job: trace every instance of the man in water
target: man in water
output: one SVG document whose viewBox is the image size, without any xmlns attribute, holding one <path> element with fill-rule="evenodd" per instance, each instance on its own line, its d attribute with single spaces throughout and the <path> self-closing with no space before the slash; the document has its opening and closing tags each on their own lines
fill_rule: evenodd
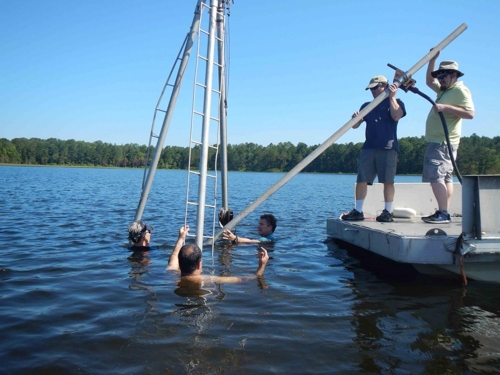
<svg viewBox="0 0 500 375">
<path fill-rule="evenodd" d="M 238 283 L 244 281 L 251 280 L 263 276 L 264 270 L 269 259 L 266 249 L 260 247 L 257 254 L 258 262 L 258 267 L 254 276 L 246 277 L 235 277 L 229 276 L 225 277 L 206 275 L 202 275 L 202 250 L 195 244 L 183 244 L 189 231 L 189 226 L 184 226 L 180 228 L 177 242 L 169 259 L 167 270 L 180 270 L 182 280 L 198 283 L 202 281 L 209 281 L 215 283 Z"/>
<path fill-rule="evenodd" d="M 274 232 L 276 228 L 277 224 L 277 219 L 271 214 L 265 214 L 260 216 L 260 219 L 257 227 L 260 238 L 258 239 L 252 239 L 241 237 L 236 236 L 229 230 L 225 230 L 222 234 L 223 239 L 230 240 L 233 244 L 246 243 L 256 243 L 275 242 Z"/>
<path fill-rule="evenodd" d="M 154 227 L 147 225 L 144 221 L 138 220 L 131 223 L 128 229 L 128 234 L 129 232 L 128 239 L 133 243 L 131 250 L 140 250 L 140 248 L 148 247 L 151 239 L 151 233 Z"/>
<path fill-rule="evenodd" d="M 355 129 L 359 127 L 364 120 L 366 122 L 365 141 L 362 147 L 358 163 L 358 170 L 355 197 L 355 209 L 341 216 L 341 220 L 354 221 L 364 220 L 363 207 L 364 201 L 367 195 L 367 186 L 373 184 L 374 178 L 378 175 L 378 182 L 383 183 L 384 207 L 382 213 L 375 219 L 380 222 L 393 222 L 392 206 L 395 193 L 394 180 L 396 172 L 399 149 L 397 134 L 398 121 L 406 115 L 404 103 L 399 99 L 395 99 L 399 87 L 395 84 L 388 85 L 388 79 L 380 74 L 372 78 L 365 90 L 370 90 L 374 99 L 388 89 L 390 95 L 351 128 Z M 360 110 L 366 107 L 371 102 L 366 102 L 361 106 Z M 352 114 L 352 118 L 359 116 L 359 110 Z"/>
<path fill-rule="evenodd" d="M 445 135 L 439 113 L 443 113 L 447 125 L 453 158 L 456 159 L 461 133 L 462 119 L 473 119 L 475 112 L 470 90 L 460 81 L 456 80 L 464 74 L 458 70 L 458 63 L 451 61 L 441 61 L 438 70 L 434 70 L 436 60 L 440 53 L 439 51 L 428 63 L 426 78 L 427 85 L 437 93 L 436 105 L 429 112 L 426 123 L 425 139 L 428 143 L 428 147 L 425 152 L 422 178 L 422 182 L 429 182 L 437 202 L 438 208 L 434 214 L 422 218 L 423 222 L 435 224 L 452 222 L 448 210 L 453 192 L 453 168 Z"/>
</svg>

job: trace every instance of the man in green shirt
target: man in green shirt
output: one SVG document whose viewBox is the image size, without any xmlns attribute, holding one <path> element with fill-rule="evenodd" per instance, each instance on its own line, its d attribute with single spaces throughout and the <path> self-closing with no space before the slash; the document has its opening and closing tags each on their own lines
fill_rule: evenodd
<svg viewBox="0 0 500 375">
<path fill-rule="evenodd" d="M 436 60 L 440 53 L 439 51 L 428 63 L 426 82 L 431 89 L 437 93 L 436 105 L 429 112 L 426 123 L 425 139 L 428 143 L 428 147 L 425 153 L 422 180 L 430 183 L 438 205 L 438 210 L 432 215 L 421 218 L 425 223 L 448 223 L 452 221 L 448 209 L 453 193 L 453 166 L 451 161 L 441 120 L 439 116 L 439 112 L 443 113 L 447 126 L 454 159 L 456 159 L 461 133 L 462 119 L 472 119 L 474 115 L 474 107 L 470 91 L 458 78 L 464 75 L 458 68 L 458 63 L 451 61 L 441 61 L 438 70 L 434 70 Z"/>
</svg>

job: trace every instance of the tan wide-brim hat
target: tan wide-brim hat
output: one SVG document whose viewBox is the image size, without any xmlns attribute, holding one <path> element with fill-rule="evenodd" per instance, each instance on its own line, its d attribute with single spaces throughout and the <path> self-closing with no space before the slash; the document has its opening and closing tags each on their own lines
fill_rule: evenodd
<svg viewBox="0 0 500 375">
<path fill-rule="evenodd" d="M 465 74 L 458 70 L 458 63 L 454 61 L 449 60 L 445 60 L 440 63 L 439 68 L 438 70 L 432 72 L 431 74 L 433 78 L 435 78 L 441 73 L 448 71 L 453 71 L 457 72 L 457 77 L 461 77 Z"/>
</svg>

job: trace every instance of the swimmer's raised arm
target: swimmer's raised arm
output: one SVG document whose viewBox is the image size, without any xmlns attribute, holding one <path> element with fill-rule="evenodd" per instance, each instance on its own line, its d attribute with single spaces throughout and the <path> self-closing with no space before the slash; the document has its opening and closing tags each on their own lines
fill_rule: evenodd
<svg viewBox="0 0 500 375">
<path fill-rule="evenodd" d="M 187 225 L 180 228 L 178 238 L 175 246 L 169 259 L 167 269 L 174 270 L 179 270 L 179 266 L 178 255 L 180 250 L 184 244 L 186 236 L 188 235 L 189 229 L 189 225 Z"/>
<path fill-rule="evenodd" d="M 256 256 L 259 260 L 258 268 L 255 274 L 258 277 L 262 276 L 264 272 L 266 266 L 269 259 L 269 257 L 268 253 L 266 249 L 262 247 L 259 247 L 258 251 L 256 255 Z"/>
<path fill-rule="evenodd" d="M 227 284 L 231 284 L 243 282 L 253 280 L 257 278 L 261 278 L 263 276 L 264 270 L 269 259 L 268 255 L 267 250 L 260 246 L 255 256 L 259 259 L 258 263 L 258 267 L 254 275 L 245 277 L 223 276 L 219 276 L 203 275 L 202 277 L 204 281 L 214 283 Z"/>
</svg>

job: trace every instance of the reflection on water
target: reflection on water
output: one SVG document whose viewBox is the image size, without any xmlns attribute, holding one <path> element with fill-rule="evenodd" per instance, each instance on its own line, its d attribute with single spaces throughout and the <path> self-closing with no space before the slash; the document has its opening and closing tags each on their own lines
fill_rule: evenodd
<svg viewBox="0 0 500 375">
<path fill-rule="evenodd" d="M 173 311 L 173 314 L 177 314 L 184 319 L 180 321 L 187 326 L 195 329 L 197 334 L 201 334 L 210 327 L 211 321 L 215 313 L 211 306 L 215 302 L 213 301 L 219 302 L 224 299 L 225 295 L 224 293 L 218 294 L 203 288 L 202 282 L 193 282 L 189 280 L 179 280 L 177 287 L 174 292 L 178 296 L 182 297 L 183 302 L 175 303 L 178 309 Z M 210 300 L 207 298 L 214 294 L 213 299 Z"/>
<path fill-rule="evenodd" d="M 203 289 L 203 282 L 201 281 L 197 282 L 190 280 L 183 279 L 179 279 L 175 293 L 182 297 L 194 297 L 198 298 L 211 293 L 208 289 Z"/>
<path fill-rule="evenodd" d="M 133 267 L 132 271 L 131 272 L 132 275 L 139 274 L 139 275 L 143 272 L 147 272 L 147 271 L 144 267 L 152 263 L 149 257 L 149 255 L 151 250 L 149 249 L 147 250 L 137 250 L 132 252 L 128 259 L 131 263 Z"/>
<path fill-rule="evenodd" d="M 277 238 L 263 278 L 237 284 L 189 284 L 179 281 L 179 275 L 165 270 L 179 228 L 183 223 L 185 171 L 158 171 L 143 219 L 155 226 L 150 251 L 132 253 L 127 250 L 127 230 L 139 198 L 143 171 L 112 169 L 41 168 L 0 167 L 4 183 L 0 201 L 0 224 L 8 241 L 3 247 L 0 262 L 0 359 L 3 373 L 49 374 L 68 373 L 200 374 L 405 373 L 455 374 L 498 373 L 500 369 L 500 298 L 497 285 L 472 282 L 464 289 L 458 284 L 425 278 L 398 264 L 392 264 L 332 242 L 326 242 L 326 219 L 352 208 L 354 176 L 318 175 L 299 175 L 276 193 L 237 227 L 238 236 L 254 237 L 259 215 L 268 211 L 278 217 Z M 222 244 L 213 250 L 204 248 L 203 273 L 216 276 L 250 276 L 256 271 L 255 246 L 237 246 Z M 237 214 L 283 174 L 249 173 L 230 173 L 230 201 Z M 414 177 L 397 177 L 408 181 Z"/>
<path fill-rule="evenodd" d="M 329 242 L 329 252 L 334 256 L 343 259 L 354 274 L 353 289 L 360 299 L 353 306 L 353 325 L 356 329 L 356 341 L 363 355 L 359 365 L 359 370 L 365 372 L 382 372 L 388 367 L 375 359 L 381 356 L 393 359 L 393 369 L 414 372 L 414 364 L 403 359 L 408 350 L 423 355 L 422 364 L 425 372 L 436 373 L 497 373 L 500 336 L 498 314 L 498 298 L 490 306 L 484 301 L 476 300 L 476 293 L 497 291 L 499 286 L 477 283 L 473 287 L 465 289 L 454 282 L 430 278 L 414 272 L 402 265 L 386 260 L 350 246 L 343 248 L 333 242 Z M 401 268 L 405 269 L 406 277 L 395 278 L 394 274 L 401 274 Z M 491 308 L 496 313 L 486 312 Z"/>
</svg>

